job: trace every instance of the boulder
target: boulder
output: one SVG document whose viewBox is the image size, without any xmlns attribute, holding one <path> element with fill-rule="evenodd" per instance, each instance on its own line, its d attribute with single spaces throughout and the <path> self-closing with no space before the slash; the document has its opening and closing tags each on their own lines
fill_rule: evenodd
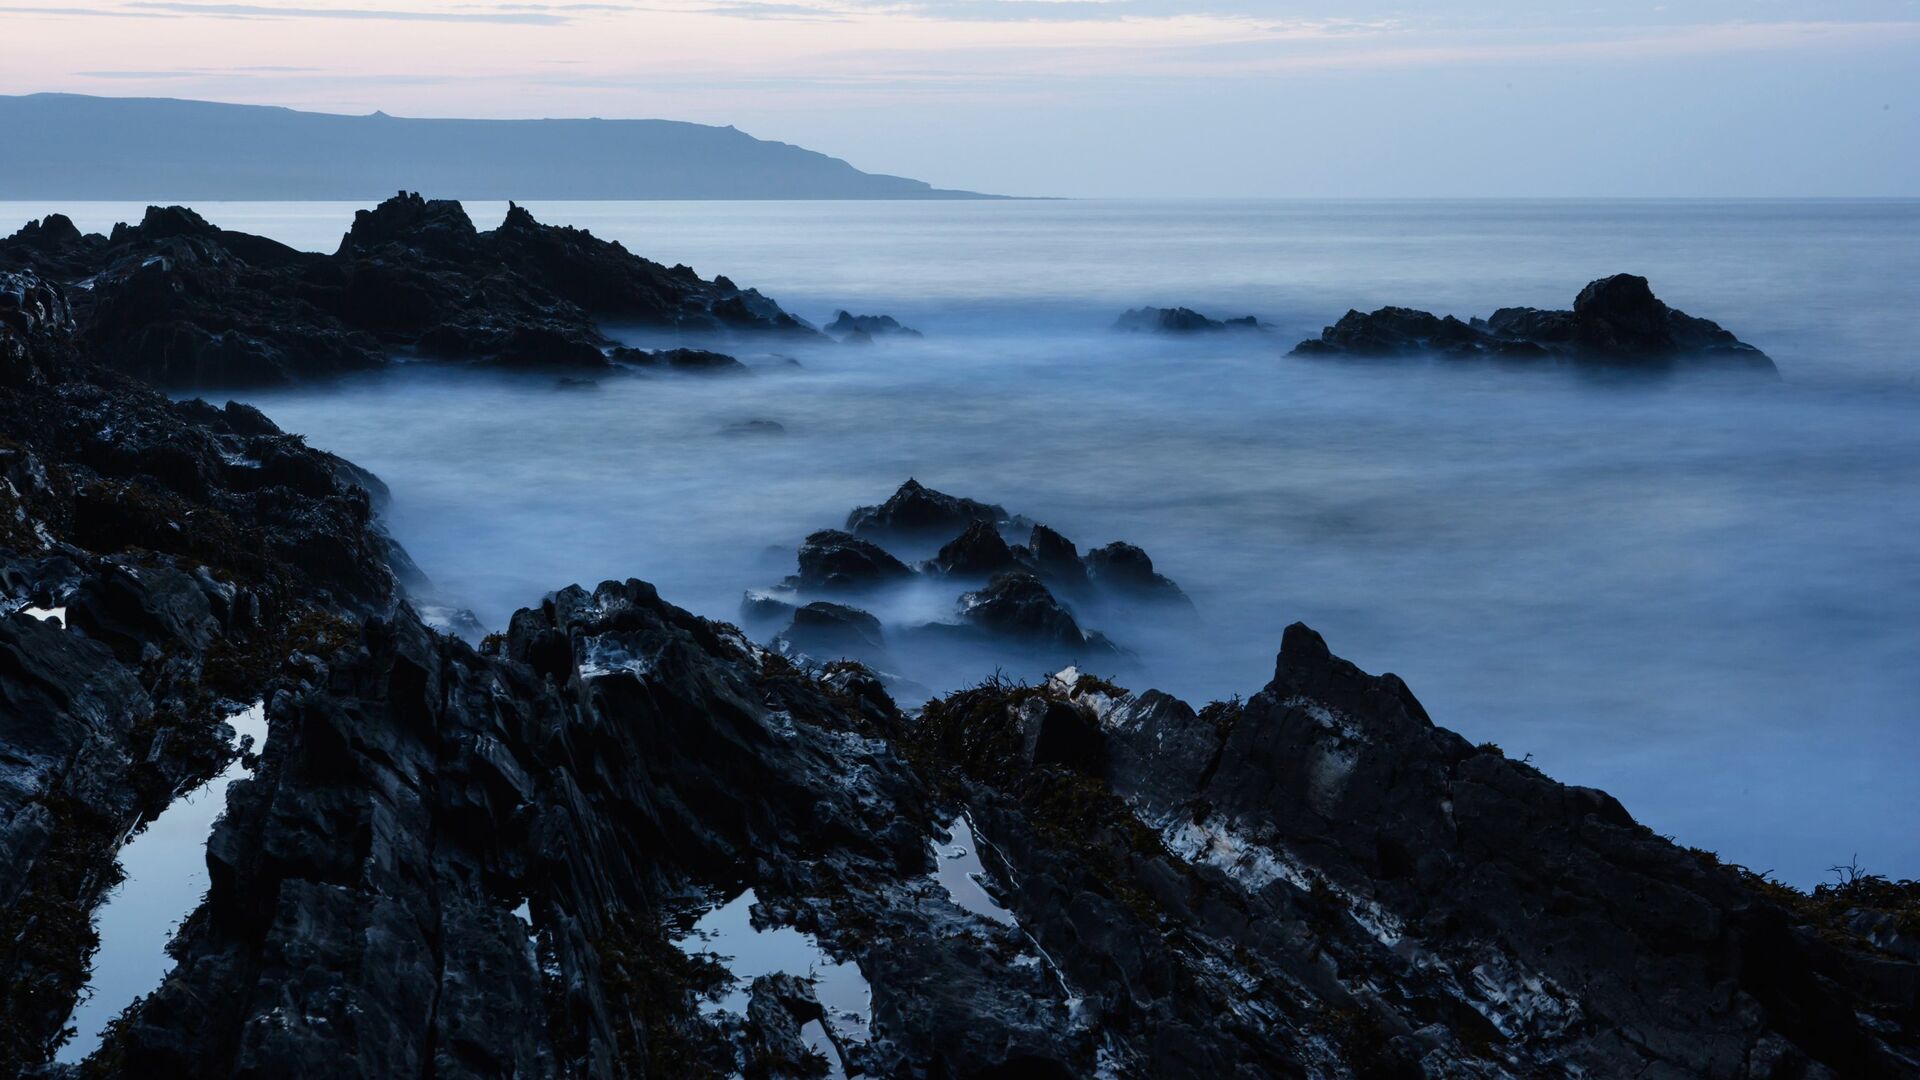
<svg viewBox="0 0 1920 1080">
<path fill-rule="evenodd" d="M 1034 570 L 1048 585 L 1071 593 L 1085 590 L 1090 582 L 1088 570 L 1072 541 L 1047 526 L 1036 524 L 1031 531 L 1026 547 Z"/>
<path fill-rule="evenodd" d="M 1128 543 L 1117 541 L 1087 552 L 1086 565 L 1094 583 L 1105 589 L 1142 599 L 1186 604 L 1191 602 L 1172 580 L 1156 572 L 1151 559 L 1143 549 Z"/>
<path fill-rule="evenodd" d="M 884 635 L 880 620 L 864 610 L 831 602 L 815 601 L 795 609 L 790 623 L 775 641 L 793 651 L 821 660 L 848 658 L 864 661 L 877 660 L 885 655 Z"/>
<path fill-rule="evenodd" d="M 799 571 L 793 582 L 799 587 L 835 590 L 861 590 L 898 582 L 912 576 L 912 570 L 878 545 L 838 530 L 820 530 L 808 536 L 797 554 Z"/>
<path fill-rule="evenodd" d="M 1083 632 L 1072 612 L 1053 595 L 1039 578 L 1024 570 L 1009 570 L 995 575 L 984 588 L 964 594 L 960 599 L 962 617 L 971 625 L 998 637 L 1071 650 L 1097 646 L 1099 651 L 1109 651 L 1111 646 L 1097 635 L 1090 636 Z"/>
<path fill-rule="evenodd" d="M 942 547 L 928 566 L 933 571 L 950 576 L 984 578 L 1016 566 L 1015 554 L 1005 541 L 996 525 L 983 520 L 973 520 L 962 534 Z"/>
<path fill-rule="evenodd" d="M 849 514 L 846 527 L 848 531 L 862 536 L 916 538 L 951 537 L 976 521 L 996 524 L 1009 519 L 1003 507 L 943 493 L 926 487 L 910 478 L 885 502 L 877 506 L 858 507 Z"/>
</svg>

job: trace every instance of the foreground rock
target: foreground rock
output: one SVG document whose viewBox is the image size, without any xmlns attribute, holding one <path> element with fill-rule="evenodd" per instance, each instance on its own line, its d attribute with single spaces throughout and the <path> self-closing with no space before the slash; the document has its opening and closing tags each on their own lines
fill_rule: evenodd
<svg viewBox="0 0 1920 1080">
<path fill-rule="evenodd" d="M 373 477 L 337 458 L 311 449 L 247 405 L 171 401 L 132 380 L 91 365 L 78 353 L 64 291 L 29 274 L 0 274 L 0 881 L 0 1075 L 15 1075 L 49 1056 L 80 991 L 97 941 L 89 916 L 119 879 L 114 853 L 129 834 L 234 759 L 228 715 L 258 698 L 285 655 L 343 645 L 361 617 L 391 610 L 402 581 L 422 582 L 372 517 L 386 490 Z M 29 609 L 60 611 L 59 620 L 33 617 Z"/>
<path fill-rule="evenodd" d="M 542 225 L 516 206 L 492 232 L 477 231 L 459 203 L 403 193 L 359 214 L 336 252 L 330 256 L 298 251 L 264 238 L 220 229 L 184 207 L 150 208 L 139 225 L 117 225 L 110 236 L 83 235 L 63 216 L 53 215 L 0 241 L 0 268 L 24 268 L 70 288 L 85 348 L 102 363 L 173 388 L 272 384 L 383 367 L 393 352 L 518 367 L 604 369 L 612 342 L 599 329 L 601 321 L 682 331 L 814 334 L 764 296 L 719 277 L 707 282 L 685 266 L 663 267 L 579 229 Z"/>
<path fill-rule="evenodd" d="M 1185 307 L 1170 308 L 1143 307 L 1125 312 L 1116 320 L 1115 329 L 1135 333 L 1187 334 L 1230 330 L 1257 330 L 1261 326 L 1254 316 L 1217 320 Z"/>
<path fill-rule="evenodd" d="M 1713 323 L 1670 308 L 1655 297 L 1645 278 L 1622 274 L 1593 281 L 1576 297 L 1572 311 L 1548 311 L 1530 308 L 1503 308 L 1484 319 L 1467 322 L 1406 308 L 1386 307 L 1369 314 L 1350 311 L 1317 338 L 1296 345 L 1293 355 L 1381 357 L 1430 353 L 1452 358 L 1478 357 L 1525 361 L 1549 360 L 1633 366 L 1668 366 L 1681 363 L 1706 363 L 1770 372 L 1776 370 L 1770 357 Z"/>
</svg>

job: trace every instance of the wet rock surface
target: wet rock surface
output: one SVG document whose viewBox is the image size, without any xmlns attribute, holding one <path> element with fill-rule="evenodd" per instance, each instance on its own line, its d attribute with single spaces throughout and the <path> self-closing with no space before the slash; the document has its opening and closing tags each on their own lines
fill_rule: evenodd
<svg viewBox="0 0 1920 1080">
<path fill-rule="evenodd" d="M 0 276 L 0 861 L 5 877 L 0 919 L 0 1074 L 14 1075 L 48 1057 L 83 985 L 96 938 L 89 915 L 120 878 L 113 855 L 129 833 L 226 765 L 234 756 L 224 718 L 240 703 L 251 702 L 287 654 L 343 642 L 357 619 L 392 609 L 403 581 L 424 582 L 372 516 L 387 493 L 376 479 L 337 457 L 312 450 L 247 405 L 173 401 L 123 376 L 87 363 L 76 341 L 64 291 L 28 272 Z M 62 611 L 59 622 L 35 617 L 30 609 Z"/>
<path fill-rule="evenodd" d="M 219 229 L 183 207 L 151 207 L 138 225 L 118 225 L 110 235 L 83 234 L 57 214 L 0 240 L 0 264 L 29 270 L 67 288 L 84 345 L 99 362 L 170 388 L 279 384 L 384 367 L 395 353 L 516 367 L 597 369 L 610 364 L 600 322 L 688 331 L 811 336 L 814 332 L 753 289 L 741 289 L 722 276 L 708 282 L 684 266 L 663 267 L 579 229 L 542 225 L 516 205 L 492 231 L 477 230 L 459 203 L 403 193 L 359 214 L 332 255 L 301 252 L 261 237 Z M 650 362 L 682 369 L 726 368 L 726 364 L 668 353 Z"/>
<path fill-rule="evenodd" d="M 1370 313 L 1350 311 L 1317 338 L 1302 342 L 1292 352 L 1299 356 L 1387 357 L 1432 354 L 1448 358 L 1480 358 L 1516 361 L 1561 361 L 1622 366 L 1663 367 L 1683 363 L 1710 364 L 1773 373 L 1776 367 L 1768 356 L 1712 322 L 1671 308 L 1655 297 L 1646 278 L 1623 273 L 1591 282 L 1578 294 L 1570 311 L 1504 307 L 1486 318 L 1464 322 L 1450 315 L 1442 317 L 1409 308 L 1385 307 Z"/>
</svg>

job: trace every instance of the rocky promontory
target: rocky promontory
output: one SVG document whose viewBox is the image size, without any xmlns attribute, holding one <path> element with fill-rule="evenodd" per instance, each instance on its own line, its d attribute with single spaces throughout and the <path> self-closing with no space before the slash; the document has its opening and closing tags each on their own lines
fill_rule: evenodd
<svg viewBox="0 0 1920 1080">
<path fill-rule="evenodd" d="M 543 225 L 517 205 L 493 231 L 478 231 L 460 203 L 403 193 L 359 214 L 333 255 L 299 251 L 265 238 L 218 228 L 184 207 L 150 207 L 139 225 L 117 225 L 110 235 L 83 234 L 64 215 L 51 215 L 0 241 L 0 266 L 25 269 L 66 288 L 84 349 L 98 362 L 169 388 L 238 387 L 291 382 L 384 367 L 397 355 L 555 370 L 608 368 L 614 343 L 600 329 L 606 322 L 699 335 L 751 334 L 814 337 L 814 331 L 753 289 L 741 289 L 723 276 L 706 281 L 686 266 L 664 267 L 581 229 Z M 640 362 L 683 366 L 674 355 L 658 361 L 643 353 Z"/>
</svg>

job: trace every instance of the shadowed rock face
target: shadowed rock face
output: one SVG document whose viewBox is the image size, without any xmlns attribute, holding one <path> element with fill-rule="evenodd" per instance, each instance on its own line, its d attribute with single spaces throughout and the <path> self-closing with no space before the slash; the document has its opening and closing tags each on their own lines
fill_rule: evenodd
<svg viewBox="0 0 1920 1080">
<path fill-rule="evenodd" d="M 0 1076 L 45 1060 L 82 986 L 95 937 L 88 917 L 118 879 L 113 856 L 126 835 L 233 760 L 227 715 L 253 700 L 289 653 L 340 645 L 361 617 L 391 610 L 402 579 L 418 582 L 417 571 L 372 519 L 386 488 L 363 470 L 306 446 L 247 405 L 173 401 L 123 376 L 86 364 L 75 346 L 63 291 L 31 274 L 0 274 L 0 880 Z M 24 606 L 64 609 L 63 626 L 13 612 Z"/>
<path fill-rule="evenodd" d="M 183 207 L 150 208 L 139 226 L 118 225 L 109 236 L 81 235 L 65 217 L 33 223 L 0 243 L 0 265 L 25 266 L 51 281 L 88 286 L 70 293 L 85 346 L 101 362 L 172 388 L 281 383 L 382 367 L 394 351 L 523 367 L 606 368 L 609 342 L 598 329 L 598 319 L 683 329 L 809 335 L 813 332 L 755 291 L 651 262 L 583 230 L 541 225 L 517 205 L 492 232 L 477 231 L 459 203 L 403 193 L 359 214 L 334 255 L 299 252 L 264 238 L 219 229 Z"/>
<path fill-rule="evenodd" d="M 788 626 L 774 643 L 799 654 L 826 659 L 849 658 L 871 663 L 885 656 L 884 634 L 880 621 L 870 613 L 850 606 L 821 601 L 816 601 L 795 609 Z"/>
<path fill-rule="evenodd" d="M 1016 563 L 1015 552 L 1007 545 L 995 524 L 975 519 L 961 535 L 943 546 L 932 561 L 932 566 L 942 573 L 956 576 L 983 577 L 1014 567 Z"/>
<path fill-rule="evenodd" d="M 1021 568 L 997 573 L 984 588 L 964 594 L 960 600 L 961 617 L 970 625 L 996 637 L 1022 642 L 1049 650 L 1041 655 L 1055 655 L 1062 649 L 1069 655 L 1081 650 L 1094 655 L 1112 655 L 1116 650 L 1102 635 L 1084 632 L 1069 609 L 1059 601 L 1035 575 Z"/>
<path fill-rule="evenodd" d="M 1130 332 L 1143 332 L 1173 334 L 1186 334 L 1227 330 L 1259 330 L 1259 322 L 1254 316 L 1217 320 L 1185 307 L 1167 308 L 1144 307 L 1124 312 L 1115 323 L 1115 329 Z"/>
<path fill-rule="evenodd" d="M 846 530 L 864 537 L 938 538 L 955 536 L 976 521 L 994 524 L 1009 519 L 1004 507 L 946 494 L 925 487 L 910 478 L 885 502 L 877 506 L 858 507 L 849 514 Z"/>
<path fill-rule="evenodd" d="M 875 587 L 905 579 L 914 573 L 906 565 L 877 545 L 837 530 L 822 530 L 808 536 L 798 553 L 799 572 L 794 583 L 804 587 L 834 590 L 855 590 Z"/>
<path fill-rule="evenodd" d="M 1666 366 L 1683 362 L 1712 363 L 1773 373 L 1773 363 L 1764 353 L 1713 323 L 1668 307 L 1654 296 L 1645 278 L 1623 274 L 1592 281 L 1576 297 L 1572 311 L 1547 311 L 1529 308 L 1501 308 L 1488 318 L 1467 322 L 1406 308 L 1386 307 L 1367 314 L 1351 310 L 1317 338 L 1296 345 L 1293 355 L 1379 357 L 1431 353 L 1453 358 L 1487 358 L 1524 361 L 1553 359 L 1592 364 Z"/>
<path fill-rule="evenodd" d="M 840 310 L 833 321 L 824 328 L 824 332 L 833 337 L 848 341 L 862 342 L 884 337 L 896 336 L 912 338 L 922 337 L 920 332 L 903 325 L 890 315 L 855 315 L 845 310 Z"/>
</svg>

